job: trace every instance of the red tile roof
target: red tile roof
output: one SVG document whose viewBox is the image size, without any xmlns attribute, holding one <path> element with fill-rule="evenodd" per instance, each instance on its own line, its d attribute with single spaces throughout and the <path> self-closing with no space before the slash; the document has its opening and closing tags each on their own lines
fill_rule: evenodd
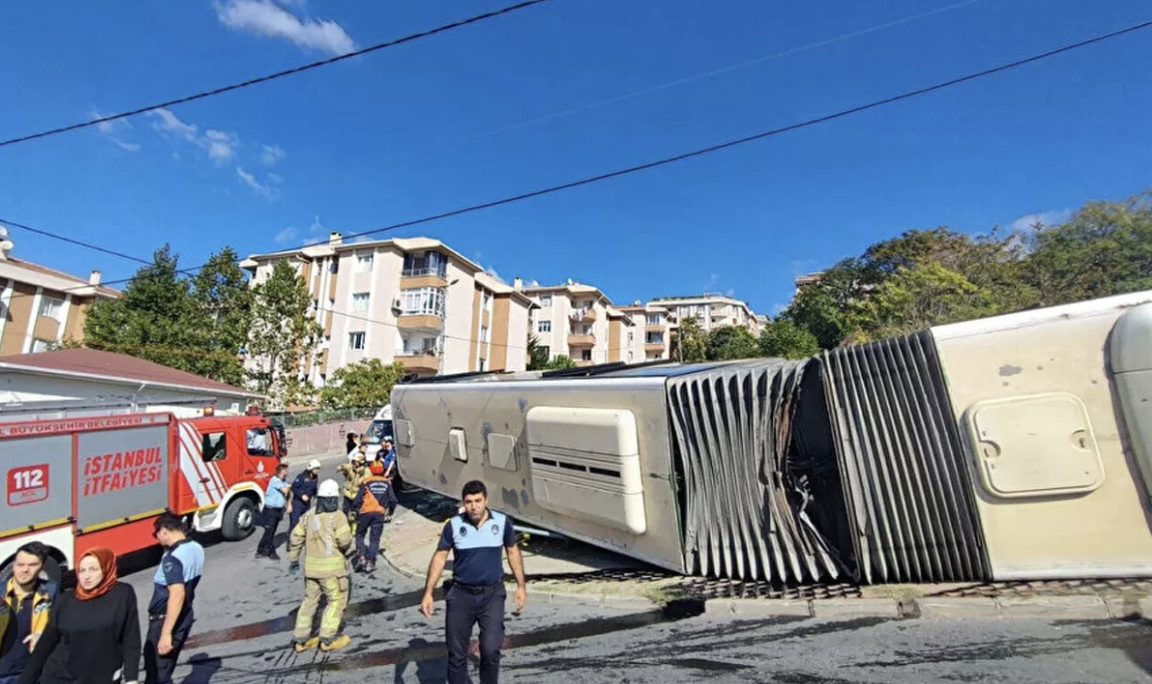
<svg viewBox="0 0 1152 684">
<path fill-rule="evenodd" d="M 0 357 L 0 369 L 16 367 L 60 373 L 103 376 L 122 380 L 131 383 L 149 383 L 180 386 L 202 391 L 225 393 L 231 395 L 258 396 L 253 392 L 132 356 L 92 349 L 77 348 L 28 354 Z"/>
</svg>

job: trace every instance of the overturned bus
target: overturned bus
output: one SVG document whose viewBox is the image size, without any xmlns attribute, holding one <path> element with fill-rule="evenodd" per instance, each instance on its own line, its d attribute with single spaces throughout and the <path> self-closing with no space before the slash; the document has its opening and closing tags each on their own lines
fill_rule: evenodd
<svg viewBox="0 0 1152 684">
<path fill-rule="evenodd" d="M 470 478 L 487 482 L 493 506 L 519 520 L 680 573 L 791 584 L 849 580 L 868 583 L 970 581 L 1152 575 L 1152 507 L 1152 291 L 931 328 L 912 335 L 829 351 L 806 361 L 759 359 L 739 362 L 596 367 L 545 373 L 487 374 L 398 385 L 391 394 L 399 464 L 406 481 L 453 497 Z"/>
</svg>

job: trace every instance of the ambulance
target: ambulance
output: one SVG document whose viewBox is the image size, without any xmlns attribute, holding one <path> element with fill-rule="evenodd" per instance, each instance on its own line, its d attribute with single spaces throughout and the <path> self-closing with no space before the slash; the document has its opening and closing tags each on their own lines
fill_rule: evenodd
<svg viewBox="0 0 1152 684">
<path fill-rule="evenodd" d="M 363 434 L 367 436 L 368 451 L 367 456 L 369 461 L 373 460 L 380 449 L 385 438 L 394 441 L 392 414 L 392 405 L 388 404 L 378 411 L 373 420 Z"/>
<path fill-rule="evenodd" d="M 182 419 L 168 413 L 135 413 L 40 420 L 0 419 L 0 475 L 4 484 L 3 515 L 0 519 L 0 582 L 9 576 L 17 548 L 31 541 L 40 541 L 52 550 L 47 572 L 56 580 L 91 547 L 108 547 L 121 556 L 154 546 L 153 522 L 161 513 L 172 511 L 184 517 L 194 532 L 219 532 L 225 540 L 242 540 L 254 530 L 263 503 L 265 486 L 285 454 L 282 435 L 254 406 L 244 416 L 217 417 L 209 407 L 201 417 Z"/>
</svg>

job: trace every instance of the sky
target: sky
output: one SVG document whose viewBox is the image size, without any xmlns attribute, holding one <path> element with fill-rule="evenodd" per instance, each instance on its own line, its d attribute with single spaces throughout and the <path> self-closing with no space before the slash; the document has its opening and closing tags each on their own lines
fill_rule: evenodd
<svg viewBox="0 0 1152 684">
<path fill-rule="evenodd" d="M 1129 0 L 682 0 L 554 0 L 504 16 L 262 85 L 104 125 L 0 148 L 0 217 L 146 258 L 166 241 L 189 267 L 228 244 L 243 256 L 301 245 L 337 231 L 350 234 L 587 177 L 810 119 L 1007 62 L 1152 18 L 1152 8 Z M 1151 29 L 926 96 L 633 175 L 382 235 L 435 237 L 510 282 L 516 276 L 549 284 L 571 279 L 597 286 L 616 303 L 706 291 L 731 294 L 770 315 L 789 301 L 795 275 L 823 268 L 908 229 L 944 226 L 970 232 L 1063 219 L 1088 200 L 1125 198 L 1152 185 L 1148 142 L 1152 137 Z M 49 3 L 1 3 L 0 138 L 8 138 L 158 102 L 331 56 L 513 4 L 491 0 L 337 2 L 333 0 L 183 0 L 175 2 L 60 0 Z M 139 264 L 12 229 L 13 255 L 81 275 L 100 268 L 106 280 L 129 277 Z"/>
</svg>

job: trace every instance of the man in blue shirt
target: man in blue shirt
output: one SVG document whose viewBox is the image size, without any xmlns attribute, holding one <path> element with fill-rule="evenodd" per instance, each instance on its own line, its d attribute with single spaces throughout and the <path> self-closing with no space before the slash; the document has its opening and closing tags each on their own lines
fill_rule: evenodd
<svg viewBox="0 0 1152 684">
<path fill-rule="evenodd" d="M 448 520 L 429 566 L 421 609 L 426 618 L 433 614 L 433 591 L 446 565 L 449 552 L 453 553 L 453 577 L 445 597 L 447 611 L 445 627 L 448 654 L 448 684 L 470 684 L 467 668 L 467 656 L 473 627 L 478 621 L 480 628 L 480 684 L 497 684 L 504 631 L 504 611 L 506 593 L 503 582 L 502 554 L 506 553 L 517 584 L 514 600 L 515 610 L 522 610 L 526 602 L 526 584 L 522 560 L 511 521 L 501 513 L 488 510 L 486 486 L 475 480 L 465 484 L 462 494 L 464 512 Z"/>
<path fill-rule="evenodd" d="M 264 557 L 274 560 L 281 560 L 275 550 L 276 545 L 274 539 L 277 528 L 283 517 L 290 488 L 286 480 L 288 469 L 287 464 L 279 464 L 276 469 L 275 473 L 270 479 L 265 492 L 264 506 L 261 519 L 263 533 L 256 552 L 256 558 Z"/>
<path fill-rule="evenodd" d="M 171 513 L 164 513 L 156 520 L 154 535 L 165 549 L 154 578 L 154 592 L 148 608 L 148 628 L 144 651 L 147 684 L 171 684 L 173 671 L 184 643 L 188 636 L 194 619 L 193 608 L 195 593 L 202 574 L 205 555 L 201 545 L 187 538 L 180 517 Z"/>
</svg>

